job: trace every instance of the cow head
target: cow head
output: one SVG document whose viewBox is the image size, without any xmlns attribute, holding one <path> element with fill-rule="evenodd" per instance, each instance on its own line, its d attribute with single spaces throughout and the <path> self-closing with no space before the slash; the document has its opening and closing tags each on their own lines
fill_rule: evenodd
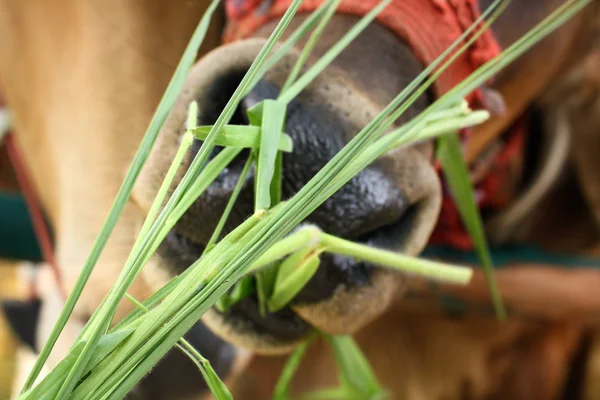
<svg viewBox="0 0 600 400">
<path fill-rule="evenodd" d="M 288 106 L 286 128 L 294 143 L 294 151 L 283 156 L 282 198 L 290 198 L 303 186 L 422 69 L 408 47 L 383 27 L 374 25 L 343 53 L 336 63 L 318 78 Z M 436 222 L 440 203 L 440 188 L 432 160 L 432 142 L 396 150 L 382 157 L 359 174 L 313 213 L 307 221 L 330 233 L 375 246 L 415 255 L 422 250 Z M 248 298 L 225 313 L 210 311 L 204 320 L 215 330 L 230 340 L 264 352 L 284 351 L 308 334 L 311 325 L 329 333 L 351 333 L 380 314 L 402 287 L 402 276 L 353 259 L 339 256 L 323 256 L 318 272 L 288 308 L 263 318 L 259 315 L 256 298 Z M 179 144 L 184 128 L 187 107 L 193 99 L 199 103 L 199 124 L 208 125 L 213 123 L 263 45 L 264 39 L 254 38 L 219 47 L 196 64 L 176 107 L 164 127 L 134 195 L 137 202 L 143 209 L 148 209 Z M 157 274 L 154 268 L 147 271 L 154 276 L 178 274 L 201 254 L 219 220 L 241 171 L 248 153 L 243 153 L 219 177 L 188 211 L 166 239 L 158 252 L 163 273 Z M 263 99 L 276 98 L 298 56 L 296 50 L 265 76 L 240 104 L 232 123 L 247 124 L 246 110 Z M 248 176 L 228 222 L 229 230 L 253 213 L 253 173 Z M 316 49 L 317 54 L 324 51 L 355 22 L 355 17 L 335 17 L 333 30 L 325 33 L 326 39 Z M 387 54 L 389 58 L 376 74 L 366 73 L 372 65 L 369 59 L 377 54 Z M 404 122 L 425 107 L 428 99 L 424 95 L 398 124 Z M 188 158 L 192 158 L 199 146 L 195 146 Z"/>
</svg>

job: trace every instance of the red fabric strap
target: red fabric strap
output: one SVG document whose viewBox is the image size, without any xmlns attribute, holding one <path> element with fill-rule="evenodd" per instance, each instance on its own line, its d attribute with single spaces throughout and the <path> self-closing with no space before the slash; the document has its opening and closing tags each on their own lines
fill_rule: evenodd
<svg viewBox="0 0 600 400">
<path fill-rule="evenodd" d="M 429 65 L 438 57 L 469 27 L 473 24 L 480 14 L 477 0 L 395 0 L 378 15 L 377 21 L 387 27 L 409 44 L 417 56 L 425 65 Z M 283 15 L 293 0 L 228 0 L 225 5 L 229 23 L 224 36 L 224 41 L 232 41 L 248 37 L 265 22 Z M 500 53 L 500 48 L 491 31 L 487 30 L 483 35 L 444 72 L 436 82 L 435 87 L 437 96 L 445 93 L 468 76 L 477 68 Z M 381 1 L 379 0 L 342 0 L 337 12 L 361 16 L 367 13 Z M 300 7 L 299 13 L 315 11 L 325 0 L 305 0 Z M 476 99 L 471 97 L 471 101 Z"/>
<path fill-rule="evenodd" d="M 428 65 L 434 61 L 466 31 L 477 19 L 480 15 L 478 0 L 394 0 L 377 16 L 377 21 L 388 28 L 409 45 L 423 64 Z M 226 0 L 228 24 L 224 37 L 225 42 L 246 38 L 266 22 L 282 16 L 293 0 Z M 486 30 L 470 47 L 466 52 L 459 56 L 437 80 L 434 87 L 436 95 L 440 96 L 447 92 L 467 77 L 479 67 L 499 54 L 501 50 L 491 30 Z M 523 131 L 512 135 L 516 137 L 499 152 L 487 174 L 475 187 L 477 204 L 484 209 L 499 208 L 506 204 L 501 182 L 506 182 L 509 169 L 508 160 L 516 152 L 521 151 Z M 435 244 L 444 244 L 463 249 L 472 248 L 472 241 L 463 226 L 449 189 L 445 186 L 441 213 L 430 243 Z M 378 4 L 381 0 L 342 0 L 336 12 L 359 16 L 363 16 Z M 299 13 L 315 11 L 325 0 L 305 0 L 299 8 Z M 467 98 L 472 108 L 481 108 L 482 91 L 477 90 Z M 463 135 L 463 139 L 468 139 L 468 135 Z"/>
</svg>

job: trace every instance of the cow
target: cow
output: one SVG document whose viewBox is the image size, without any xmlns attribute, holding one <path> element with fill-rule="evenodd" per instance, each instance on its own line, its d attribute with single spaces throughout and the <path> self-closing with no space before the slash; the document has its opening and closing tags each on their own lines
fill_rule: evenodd
<svg viewBox="0 0 600 400">
<path fill-rule="evenodd" d="M 511 316 L 507 322 L 497 321 L 492 313 L 485 280 L 479 268 L 467 288 L 437 285 L 346 259 L 325 258 L 317 274 L 286 310 L 261 318 L 251 297 L 224 313 L 212 309 L 188 334 L 188 339 L 207 356 L 238 399 L 268 399 L 285 356 L 315 328 L 331 333 L 355 335 L 381 382 L 398 399 L 536 399 L 575 398 L 592 381 L 600 281 L 599 272 L 588 268 L 560 268 L 544 258 L 520 260 L 516 257 L 497 272 L 497 281 Z M 11 112 L 17 142 L 53 230 L 62 287 L 49 291 L 42 306 L 37 335 L 42 344 L 64 300 L 59 288 L 68 294 L 113 200 L 137 146 L 189 38 L 210 2 L 198 0 L 130 0 L 126 1 L 2 0 L 0 4 L 0 86 Z M 504 70 L 485 89 L 487 100 L 503 98 L 500 112 L 473 132 L 465 158 L 483 176 L 495 165 L 489 161 L 505 133 L 518 125 L 527 131 L 522 149 L 511 157 L 508 178 L 502 182 L 509 203 L 484 218 L 492 246 L 521 242 L 573 256 L 576 266 L 598 253 L 600 213 L 598 156 L 600 119 L 598 29 L 600 4 L 595 2 Z M 354 135 L 358 129 L 425 68 L 415 49 L 381 22 L 372 23 L 290 107 L 286 128 L 297 147 L 284 161 L 283 194 L 290 197 Z M 124 263 L 181 136 L 187 103 L 197 99 L 201 111 L 199 122 L 210 125 L 277 22 L 277 17 L 266 20 L 242 39 L 222 45 L 226 13 L 221 9 L 210 27 L 199 56 L 177 104 L 162 129 L 156 145 L 68 327 L 50 363 L 56 363 L 111 286 Z M 423 251 L 436 225 L 445 190 L 435 169 L 435 144 L 432 140 L 384 156 L 343 188 L 309 218 L 311 222 L 337 235 L 418 255 Z M 189 265 L 202 251 L 239 173 L 239 163 L 230 167 L 197 202 L 168 236 L 129 292 L 141 300 Z M 207 389 L 192 363 L 173 350 L 131 394 L 132 398 L 204 398 Z M 507 48 L 564 1 L 536 0 L 511 4 L 492 27 L 499 46 Z M 325 343 L 319 341 L 311 346 L 293 388 L 299 393 L 335 383 L 335 366 Z M 272 70 L 241 103 L 236 122 L 244 123 L 243 111 L 262 99 L 278 95 L 288 65 Z M 333 17 L 309 62 L 322 54 L 356 22 L 359 16 L 340 12 Z M 252 209 L 252 185 L 247 184 L 232 215 L 231 226 L 240 222 Z M 421 96 L 398 123 L 406 122 L 434 101 L 435 91 Z M 308 15 L 304 12 L 295 17 L 290 28 L 298 27 Z M 464 1 L 485 10 L 491 0 Z M 117 320 L 135 307 L 123 301 Z M 453 6 L 461 1 L 431 1 Z M 293 51 L 287 63 L 298 57 Z"/>
</svg>

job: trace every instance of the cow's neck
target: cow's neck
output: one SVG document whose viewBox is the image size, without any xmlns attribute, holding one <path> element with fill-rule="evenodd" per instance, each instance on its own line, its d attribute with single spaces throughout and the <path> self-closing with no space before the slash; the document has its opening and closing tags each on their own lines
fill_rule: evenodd
<svg viewBox="0 0 600 400">
<path fill-rule="evenodd" d="M 44 0 L 34 0 L 24 3 L 7 0 L 0 6 L 0 85 L 11 108 L 17 139 L 37 190 L 55 231 L 57 256 L 67 288 L 72 285 L 108 212 L 126 170 L 186 44 L 206 7 L 206 2 L 177 1 L 148 3 L 144 0 L 96 2 L 79 1 L 52 5 Z M 86 309 L 93 310 L 101 300 L 122 267 L 143 216 L 130 204 L 126 208 L 117 228 L 89 285 Z M 220 37 L 213 28 L 207 38 L 205 49 L 215 47 Z M 134 286 L 134 291 L 141 299 L 147 294 L 145 285 Z"/>
</svg>

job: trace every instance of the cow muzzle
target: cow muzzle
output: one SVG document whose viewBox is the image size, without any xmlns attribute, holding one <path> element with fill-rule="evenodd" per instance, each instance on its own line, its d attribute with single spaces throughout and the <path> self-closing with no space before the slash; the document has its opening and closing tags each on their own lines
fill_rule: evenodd
<svg viewBox="0 0 600 400">
<path fill-rule="evenodd" d="M 336 255 L 323 254 L 318 271 L 291 303 L 281 311 L 260 316 L 256 296 L 250 296 L 225 312 L 212 310 L 202 319 L 213 331 L 227 340 L 261 353 L 279 353 L 289 351 L 315 327 L 329 333 L 352 333 L 384 312 L 394 297 L 401 295 L 409 277 L 358 260 Z M 393 150 L 368 166 L 311 214 L 305 221 L 328 233 L 368 245 L 414 255 L 420 254 L 436 224 L 441 198 L 439 181 L 431 161 L 431 143 Z M 283 154 L 282 199 L 288 199 L 301 189 L 363 127 L 379 112 L 381 107 L 370 101 L 369 93 L 357 93 L 347 75 L 329 67 L 287 107 L 285 131 L 294 141 L 293 152 Z M 148 209 L 179 145 L 190 102 L 197 101 L 199 108 L 198 125 L 212 125 L 264 44 L 263 39 L 249 39 L 221 47 L 208 54 L 194 66 L 179 98 L 164 126 L 134 194 L 137 203 L 144 209 Z M 180 273 L 201 255 L 233 191 L 249 153 L 243 151 L 195 202 L 164 241 L 158 253 L 161 267 L 170 275 Z M 269 71 L 239 105 L 230 124 L 248 124 L 246 111 L 263 99 L 276 99 L 299 54 L 292 51 L 275 67 Z M 241 193 L 224 229 L 229 232 L 253 213 L 254 171 L 245 178 Z M 200 142 L 194 144 L 188 158 L 188 165 L 200 146 Z M 222 150 L 216 146 L 213 156 Z"/>
</svg>

